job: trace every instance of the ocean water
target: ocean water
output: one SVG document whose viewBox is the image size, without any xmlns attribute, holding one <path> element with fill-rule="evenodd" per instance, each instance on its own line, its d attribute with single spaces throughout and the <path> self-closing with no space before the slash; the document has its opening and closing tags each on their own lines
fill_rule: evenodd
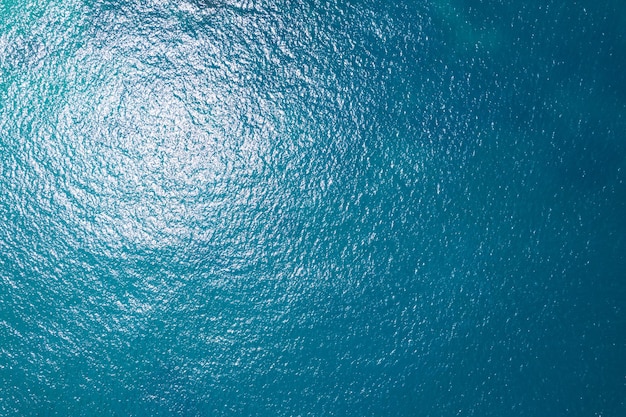
<svg viewBox="0 0 626 417">
<path fill-rule="evenodd" d="M 0 416 L 625 416 L 626 404 L 626 3 L 616 0 L 530 3 L 495 0 L 354 1 L 206 0 L 6 0 L 0 6 Z"/>
</svg>

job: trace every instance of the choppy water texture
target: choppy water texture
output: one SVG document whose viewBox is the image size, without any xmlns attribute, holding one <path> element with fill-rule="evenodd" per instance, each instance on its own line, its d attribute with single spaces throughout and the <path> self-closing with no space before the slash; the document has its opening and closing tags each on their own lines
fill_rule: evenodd
<svg viewBox="0 0 626 417">
<path fill-rule="evenodd" d="M 626 410 L 626 12 L 622 1 L 526 2 L 439 0 L 407 2 L 230 1 L 19 0 L 1 2 L 0 23 L 0 415 L 103 416 L 625 416 Z"/>
</svg>

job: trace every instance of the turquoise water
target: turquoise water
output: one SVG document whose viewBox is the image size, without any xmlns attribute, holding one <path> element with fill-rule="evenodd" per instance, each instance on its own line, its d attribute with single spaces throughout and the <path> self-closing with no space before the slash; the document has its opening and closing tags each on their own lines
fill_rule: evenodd
<svg viewBox="0 0 626 417">
<path fill-rule="evenodd" d="M 626 9 L 619 1 L 529 4 L 497 1 L 335 2 L 113 0 L 89 2 L 17 0 L 0 5 L 0 415 L 85 416 L 624 416 L 626 411 Z"/>
</svg>

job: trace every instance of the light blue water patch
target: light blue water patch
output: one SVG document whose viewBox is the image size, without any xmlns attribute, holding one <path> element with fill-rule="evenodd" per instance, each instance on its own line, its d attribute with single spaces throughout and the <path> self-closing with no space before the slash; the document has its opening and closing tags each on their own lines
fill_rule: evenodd
<svg viewBox="0 0 626 417">
<path fill-rule="evenodd" d="M 617 2 L 513 6 L 499 1 L 427 1 L 406 5 L 368 1 L 359 3 L 158 1 L 32 2 L 4 2 L 0 9 L 0 415 L 232 416 L 237 415 L 471 416 L 536 415 L 622 416 L 626 411 L 624 304 L 626 173 L 626 101 L 624 7 Z"/>
</svg>

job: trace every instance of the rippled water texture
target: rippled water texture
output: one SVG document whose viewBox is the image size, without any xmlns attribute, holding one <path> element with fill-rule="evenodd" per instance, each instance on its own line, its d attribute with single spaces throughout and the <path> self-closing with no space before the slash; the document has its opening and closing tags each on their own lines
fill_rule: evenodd
<svg viewBox="0 0 626 417">
<path fill-rule="evenodd" d="M 540 5 L 486 0 L 315 2 L 169 0 L 137 1 L 16 0 L 0 5 L 0 415 L 103 416 L 626 416 L 626 10 L 620 1 L 544 2 Z"/>
</svg>

